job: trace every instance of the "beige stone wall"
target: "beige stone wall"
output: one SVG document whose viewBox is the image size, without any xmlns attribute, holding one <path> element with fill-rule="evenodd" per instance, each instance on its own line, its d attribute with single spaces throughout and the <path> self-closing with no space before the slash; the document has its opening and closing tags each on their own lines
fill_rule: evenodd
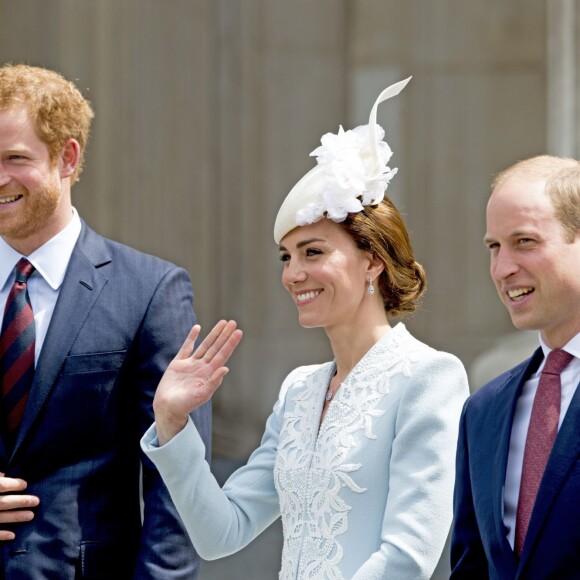
<svg viewBox="0 0 580 580">
<path fill-rule="evenodd" d="M 423 308 L 407 324 L 423 340 L 459 355 L 466 365 L 511 326 L 488 277 L 486 252 L 482 243 L 486 199 L 492 175 L 518 159 L 545 151 L 547 139 L 547 76 L 562 59 L 547 46 L 547 0 L 146 0 L 0 0 L 0 61 L 21 61 L 53 67 L 76 80 L 94 104 L 96 119 L 85 173 L 74 194 L 75 204 L 88 223 L 106 235 L 185 265 L 192 277 L 200 320 L 206 328 L 221 317 L 236 317 L 247 335 L 232 363 L 230 376 L 215 398 L 215 452 L 236 457 L 245 456 L 258 441 L 283 377 L 295 365 L 329 359 L 328 347 L 322 331 L 300 329 L 293 306 L 279 284 L 280 266 L 272 235 L 273 216 L 286 192 L 313 164 L 308 155 L 325 132 L 364 123 L 376 95 L 386 84 L 410 75 L 414 77 L 400 97 L 380 107 L 379 122 L 385 127 L 399 173 L 388 190 L 407 218 L 419 259 L 427 269 L 430 284 Z"/>
<path fill-rule="evenodd" d="M 492 175 L 515 161 L 544 151 L 546 138 L 546 5 L 542 0 L 526 2 L 504 1 L 415 0 L 408 2 L 369 0 L 355 5 L 350 50 L 351 75 L 356 79 L 387 70 L 414 74 L 413 80 L 400 104 L 402 111 L 396 126 L 402 143 L 397 148 L 400 172 L 396 179 L 401 209 L 407 214 L 417 253 L 428 273 L 429 287 L 422 311 L 408 323 L 417 334 L 434 345 L 458 354 L 466 364 L 489 345 L 491 338 L 510 329 L 511 325 L 487 274 L 487 253 L 483 245 L 485 207 Z"/>
</svg>

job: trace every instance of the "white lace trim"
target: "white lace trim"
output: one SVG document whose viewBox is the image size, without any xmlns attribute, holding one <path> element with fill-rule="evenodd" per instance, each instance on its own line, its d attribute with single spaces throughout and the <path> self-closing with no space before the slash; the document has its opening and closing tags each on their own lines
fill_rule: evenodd
<svg viewBox="0 0 580 580">
<path fill-rule="evenodd" d="M 362 465 L 347 462 L 349 451 L 359 437 L 364 437 L 369 442 L 377 438 L 373 431 L 373 420 L 385 412 L 378 407 L 381 400 L 389 391 L 389 384 L 392 377 L 401 373 L 410 377 L 411 362 L 418 359 L 418 353 L 428 347 L 417 341 L 408 333 L 403 324 L 399 323 L 365 355 L 348 376 L 329 407 L 323 423 L 318 432 L 322 403 L 331 375 L 334 371 L 334 362 L 314 367 L 302 367 L 296 370 L 289 390 L 293 405 L 285 412 L 274 472 L 275 484 L 279 497 L 284 534 L 284 541 L 280 579 L 344 578 L 339 568 L 343 555 L 343 548 L 337 539 L 348 530 L 348 513 L 351 508 L 341 497 L 341 490 L 347 489 L 355 493 L 363 493 L 367 490 L 357 484 L 356 472 Z"/>
</svg>

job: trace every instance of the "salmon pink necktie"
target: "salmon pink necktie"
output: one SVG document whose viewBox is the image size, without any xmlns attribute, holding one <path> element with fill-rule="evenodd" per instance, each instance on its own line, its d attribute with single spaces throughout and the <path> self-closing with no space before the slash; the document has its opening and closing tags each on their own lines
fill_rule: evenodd
<svg viewBox="0 0 580 580">
<path fill-rule="evenodd" d="M 34 373 L 35 330 L 33 313 L 27 288 L 27 282 L 35 267 L 23 257 L 16 265 L 16 279 L 11 289 L 6 303 L 0 336 L 0 368 L 2 429 L 7 441 L 10 445 L 14 443 L 16 433 L 23 415 Z"/>
<path fill-rule="evenodd" d="M 560 373 L 574 357 L 570 354 L 562 350 L 557 349 L 550 352 L 542 371 L 533 405 L 525 446 L 520 489 L 516 515 L 515 548 L 516 553 L 519 557 L 522 551 L 530 519 L 540 484 L 548 459 L 557 436 L 560 412 L 561 392 Z"/>
</svg>

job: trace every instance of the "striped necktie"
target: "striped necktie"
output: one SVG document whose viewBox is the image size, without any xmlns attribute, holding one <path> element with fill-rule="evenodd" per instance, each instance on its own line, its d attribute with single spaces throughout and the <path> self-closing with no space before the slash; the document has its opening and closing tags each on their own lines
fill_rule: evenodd
<svg viewBox="0 0 580 580">
<path fill-rule="evenodd" d="M 35 269 L 29 261 L 22 257 L 16 265 L 16 279 L 11 289 L 6 303 L 0 336 L 1 415 L 3 432 L 9 444 L 13 444 L 23 415 L 34 373 L 35 335 L 34 317 L 27 288 L 27 282 L 29 277 Z"/>
</svg>

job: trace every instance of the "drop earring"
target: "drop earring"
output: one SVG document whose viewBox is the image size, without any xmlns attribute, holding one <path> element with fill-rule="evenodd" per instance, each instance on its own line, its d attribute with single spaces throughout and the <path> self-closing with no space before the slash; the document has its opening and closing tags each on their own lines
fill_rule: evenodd
<svg viewBox="0 0 580 580">
<path fill-rule="evenodd" d="M 370 276 L 368 278 L 368 294 L 370 295 L 374 295 L 375 291 L 375 289 L 372 283 Z"/>
</svg>

